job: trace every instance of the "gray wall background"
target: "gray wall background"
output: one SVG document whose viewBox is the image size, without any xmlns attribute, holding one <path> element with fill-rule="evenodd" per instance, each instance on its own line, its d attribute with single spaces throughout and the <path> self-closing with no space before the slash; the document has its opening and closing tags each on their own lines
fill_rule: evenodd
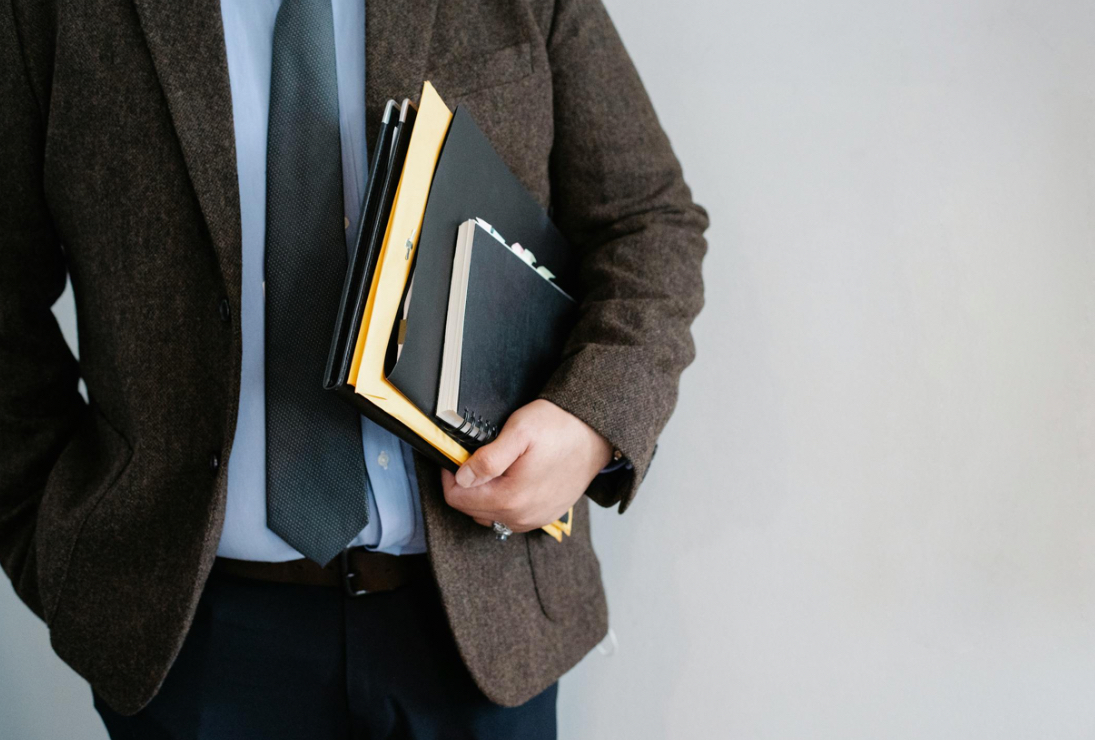
<svg viewBox="0 0 1095 740">
<path fill-rule="evenodd" d="M 638 501 L 626 516 L 596 512 L 596 544 L 604 566 L 618 648 L 610 657 L 594 652 L 561 684 L 560 717 L 563 738 L 823 738 L 837 740 L 1095 738 L 1095 498 L 1095 6 L 1086 0 L 925 0 L 915 3 L 871 0 L 672 2 L 608 0 L 609 7 L 641 71 L 697 197 L 713 215 L 706 275 L 707 307 L 695 326 L 700 358 L 684 377 L 680 402 Z M 27 739 L 103 739 L 84 684 L 52 656 L 44 629 L 16 602 L 6 582 L 0 588 L 0 736 Z M 71 331 L 71 300 L 56 309 Z"/>
</svg>

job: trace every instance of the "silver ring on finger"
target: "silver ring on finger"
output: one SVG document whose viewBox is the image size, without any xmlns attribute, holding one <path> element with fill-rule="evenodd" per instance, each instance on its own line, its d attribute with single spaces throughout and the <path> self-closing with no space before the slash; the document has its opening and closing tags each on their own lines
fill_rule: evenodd
<svg viewBox="0 0 1095 740">
<path fill-rule="evenodd" d="M 503 541 L 507 540 L 514 532 L 505 524 L 499 521 L 493 521 L 492 528 L 498 540 Z"/>
</svg>

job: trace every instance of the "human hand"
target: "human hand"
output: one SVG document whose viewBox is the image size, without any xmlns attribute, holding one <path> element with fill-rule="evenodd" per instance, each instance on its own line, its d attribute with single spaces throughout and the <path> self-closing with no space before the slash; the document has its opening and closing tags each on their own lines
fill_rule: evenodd
<svg viewBox="0 0 1095 740">
<path fill-rule="evenodd" d="M 476 451 L 454 475 L 447 470 L 442 470 L 442 481 L 445 498 L 449 505 L 470 516 L 479 524 L 490 527 L 494 521 L 502 522 L 515 532 L 528 532 L 559 519 L 580 498 L 599 471 L 611 461 L 613 451 L 611 444 L 587 424 L 550 401 L 538 399 L 512 413 L 495 440 Z"/>
</svg>

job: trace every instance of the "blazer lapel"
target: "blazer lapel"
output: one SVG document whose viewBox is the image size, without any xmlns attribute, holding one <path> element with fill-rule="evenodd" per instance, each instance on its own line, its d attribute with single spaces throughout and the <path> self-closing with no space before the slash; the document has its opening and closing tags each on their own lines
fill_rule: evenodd
<svg viewBox="0 0 1095 740">
<path fill-rule="evenodd" d="M 239 203 L 231 96 L 219 0 L 133 0 L 164 92 L 190 177 L 215 247 L 230 299 L 238 305 L 241 255 Z M 377 121 L 387 98 L 418 97 L 430 57 L 434 24 L 440 0 L 366 0 L 366 66 L 367 122 Z M 369 126 L 370 138 L 375 134 L 375 126 Z"/>
<path fill-rule="evenodd" d="M 241 262 L 240 215 L 231 96 L 219 0 L 134 0 L 144 34 L 164 93 L 192 183 L 216 251 L 229 296 L 235 306 L 239 302 Z"/>
</svg>

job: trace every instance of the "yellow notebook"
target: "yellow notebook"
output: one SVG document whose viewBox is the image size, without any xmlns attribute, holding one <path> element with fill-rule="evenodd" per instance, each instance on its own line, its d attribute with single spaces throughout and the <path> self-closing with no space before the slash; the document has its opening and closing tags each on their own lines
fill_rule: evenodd
<svg viewBox="0 0 1095 740">
<path fill-rule="evenodd" d="M 469 457 L 469 452 L 393 386 L 385 377 L 384 364 L 387 349 L 413 263 L 433 176 L 452 117 L 451 112 L 429 82 L 425 82 L 405 159 L 363 315 L 348 378 L 356 392 L 405 426 L 459 466 Z M 564 518 L 542 529 L 560 542 L 564 533 L 569 534 L 572 509 Z"/>
</svg>

